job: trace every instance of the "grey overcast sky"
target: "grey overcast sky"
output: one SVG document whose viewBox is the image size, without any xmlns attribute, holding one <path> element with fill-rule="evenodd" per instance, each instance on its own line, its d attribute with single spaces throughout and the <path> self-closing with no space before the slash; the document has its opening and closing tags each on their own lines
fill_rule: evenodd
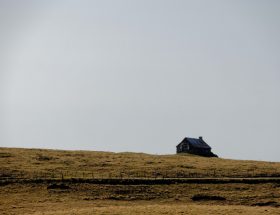
<svg viewBox="0 0 280 215">
<path fill-rule="evenodd" d="M 95 150 L 102 151 L 128 151 L 161 154 L 175 154 L 175 147 L 185 136 L 194 137 L 203 136 L 206 142 L 213 147 L 213 152 L 225 158 L 280 161 L 280 0 L 196 0 L 190 1 L 184 0 L 101 0 L 97 1 L 71 0 L 36 1 L 22 0 L 0 0 L 0 147 L 13 147 Z"/>
</svg>

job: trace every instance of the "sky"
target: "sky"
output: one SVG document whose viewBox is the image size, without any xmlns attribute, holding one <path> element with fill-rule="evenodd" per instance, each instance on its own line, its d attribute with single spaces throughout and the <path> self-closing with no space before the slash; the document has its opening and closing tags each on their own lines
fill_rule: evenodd
<svg viewBox="0 0 280 215">
<path fill-rule="evenodd" d="M 159 154 L 174 154 L 178 143 L 185 137 L 195 137 L 202 136 L 211 147 L 213 152 L 224 158 L 252 160 L 280 161 L 280 70 L 280 1 L 274 0 L 125 0 L 50 0 L 46 1 L 14 0 L 0 0 L 0 147 L 42 148 L 122 152 L 126 151 Z"/>
</svg>

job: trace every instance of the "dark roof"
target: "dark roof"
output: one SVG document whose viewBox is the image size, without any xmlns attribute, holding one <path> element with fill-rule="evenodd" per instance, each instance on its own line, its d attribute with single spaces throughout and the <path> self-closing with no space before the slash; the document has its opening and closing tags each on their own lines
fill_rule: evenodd
<svg viewBox="0 0 280 215">
<path fill-rule="evenodd" d="M 211 149 L 211 148 L 203 139 L 199 139 L 186 137 L 187 138 L 184 138 L 182 142 L 179 145 L 183 143 L 186 143 L 187 142 L 194 147 L 199 148 Z"/>
</svg>

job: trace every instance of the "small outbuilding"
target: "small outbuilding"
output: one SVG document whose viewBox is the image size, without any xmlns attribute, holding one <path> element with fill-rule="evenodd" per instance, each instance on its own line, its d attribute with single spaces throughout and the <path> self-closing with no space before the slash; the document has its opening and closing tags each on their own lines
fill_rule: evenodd
<svg viewBox="0 0 280 215">
<path fill-rule="evenodd" d="M 180 153 L 188 153 L 202 156 L 209 157 L 218 157 L 216 154 L 212 153 L 211 148 L 203 139 L 202 137 L 197 138 L 199 139 L 186 137 L 177 145 L 177 154 Z"/>
</svg>

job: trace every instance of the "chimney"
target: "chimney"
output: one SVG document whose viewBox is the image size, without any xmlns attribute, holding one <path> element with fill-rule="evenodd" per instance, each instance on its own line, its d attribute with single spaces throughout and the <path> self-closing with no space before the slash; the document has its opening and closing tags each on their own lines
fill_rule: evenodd
<svg viewBox="0 0 280 215">
<path fill-rule="evenodd" d="M 199 140 L 203 140 L 202 136 L 199 136 Z"/>
</svg>

